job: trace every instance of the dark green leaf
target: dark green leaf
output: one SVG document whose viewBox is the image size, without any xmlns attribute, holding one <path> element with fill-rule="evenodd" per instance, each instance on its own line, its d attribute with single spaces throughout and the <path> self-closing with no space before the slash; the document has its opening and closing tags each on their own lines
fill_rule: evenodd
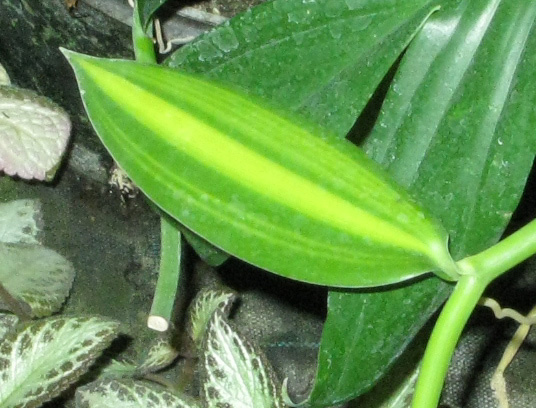
<svg viewBox="0 0 536 408">
<path fill-rule="evenodd" d="M 482 250 L 498 240 L 519 200 L 536 151 L 536 84 L 533 79 L 536 62 L 536 35 L 534 28 L 536 2 L 470 0 L 444 9 L 432 18 L 409 48 L 396 76 L 376 127 L 365 146 L 372 157 L 384 164 L 399 182 L 413 191 L 443 222 L 450 232 L 453 252 L 457 258 Z M 386 369 L 449 293 L 449 287 L 437 279 L 428 279 L 414 285 L 387 292 L 373 293 L 347 293 L 331 292 L 329 299 L 329 313 L 321 346 L 319 374 L 312 399 L 316 405 L 326 405 L 349 398 L 368 389 Z M 354 318 L 348 318 L 351 309 Z"/>
<path fill-rule="evenodd" d="M 344 137 L 384 76 L 426 18 L 436 7 L 427 0 L 365 0 L 323 0 L 313 1 L 291 0 L 276 0 L 254 8 L 174 53 L 166 62 L 170 67 L 178 67 L 239 86 L 247 92 L 271 101 L 277 106 L 297 112 L 328 128 L 339 136 Z"/>
<path fill-rule="evenodd" d="M 164 4 L 168 0 L 136 0 L 141 24 L 144 30 L 147 29 L 149 23 L 151 18 L 158 8 Z"/>
<path fill-rule="evenodd" d="M 181 225 L 180 229 L 183 235 L 186 240 L 191 246 L 203 261 L 204 261 L 209 265 L 214 267 L 219 266 L 225 262 L 229 257 L 229 255 L 194 233 Z"/>
</svg>

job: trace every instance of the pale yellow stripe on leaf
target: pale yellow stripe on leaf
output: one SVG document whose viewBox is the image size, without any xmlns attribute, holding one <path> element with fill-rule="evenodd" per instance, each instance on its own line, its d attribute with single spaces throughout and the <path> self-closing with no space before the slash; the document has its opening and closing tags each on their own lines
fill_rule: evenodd
<svg viewBox="0 0 536 408">
<path fill-rule="evenodd" d="M 96 84 L 106 91 L 109 97 L 136 117 L 139 122 L 159 135 L 179 150 L 193 157 L 204 165 L 215 169 L 240 184 L 281 204 L 312 218 L 357 236 L 368 238 L 377 242 L 423 253 L 429 253 L 429 247 L 413 236 L 385 221 L 353 205 L 340 197 L 325 190 L 308 180 L 271 161 L 234 140 L 207 124 L 172 105 L 167 101 L 104 69 L 92 64 L 90 60 L 77 59 L 78 64 L 82 65 Z"/>
</svg>

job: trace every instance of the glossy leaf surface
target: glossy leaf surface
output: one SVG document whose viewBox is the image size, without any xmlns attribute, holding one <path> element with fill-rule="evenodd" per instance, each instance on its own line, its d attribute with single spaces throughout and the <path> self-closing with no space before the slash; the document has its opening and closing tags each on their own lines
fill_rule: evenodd
<svg viewBox="0 0 536 408">
<path fill-rule="evenodd" d="M 296 112 L 327 128 L 340 137 L 344 137 L 384 76 L 430 13 L 436 9 L 436 3 L 429 0 L 319 0 L 313 1 L 291 0 L 275 0 L 253 8 L 175 52 L 165 63 L 171 66 L 203 74 L 208 77 L 231 83 L 250 93 L 271 101 L 274 105 Z"/>
<path fill-rule="evenodd" d="M 446 235 L 404 192 L 386 178 L 382 171 L 358 149 L 347 141 L 310 133 L 304 128 L 239 94 L 199 78 L 156 66 L 125 61 L 100 59 L 69 53 L 69 58 L 76 72 L 86 109 L 98 134 L 114 158 L 151 200 L 188 228 L 228 252 L 255 265 L 286 277 L 313 283 L 343 287 L 375 286 L 401 281 L 434 269 L 453 273 L 454 267 L 446 246 Z"/>
<path fill-rule="evenodd" d="M 498 240 L 519 200 L 536 151 L 536 113 L 533 108 L 536 103 L 536 88 L 533 68 L 536 63 L 536 36 L 534 30 L 536 3 L 480 0 L 455 3 L 434 15 L 407 51 L 384 105 L 377 125 L 364 146 L 371 156 L 386 166 L 393 177 L 420 197 L 449 230 L 453 254 L 457 258 L 480 251 Z M 329 298 L 329 314 L 324 331 L 319 362 L 319 378 L 312 398 L 317 405 L 326 405 L 333 402 L 335 396 L 341 401 L 369 388 L 385 370 L 449 293 L 449 287 L 436 279 L 428 279 L 412 286 L 381 293 L 354 294 L 331 292 Z M 354 312 L 351 322 L 348 316 L 348 309 Z"/>
</svg>

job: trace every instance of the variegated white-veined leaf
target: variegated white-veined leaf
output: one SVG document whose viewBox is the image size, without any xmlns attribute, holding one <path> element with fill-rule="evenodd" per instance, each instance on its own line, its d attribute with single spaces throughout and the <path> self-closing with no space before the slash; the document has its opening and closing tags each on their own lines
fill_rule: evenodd
<svg viewBox="0 0 536 408">
<path fill-rule="evenodd" d="M 0 204 L 0 242 L 5 243 L 18 243 L 35 244 L 39 243 L 38 238 L 38 234 L 42 229 L 42 221 L 41 206 L 39 200 L 26 199 L 21 200 L 16 200 Z"/>
<path fill-rule="evenodd" d="M 232 304 L 236 298 L 235 294 L 229 291 L 212 289 L 204 289 L 196 296 L 191 305 L 189 310 L 188 333 L 193 343 L 198 349 L 201 347 L 205 332 L 208 326 L 210 320 L 213 314 L 216 310 L 220 310 L 222 313 L 227 314 Z"/>
<path fill-rule="evenodd" d="M 170 365 L 178 356 L 178 351 L 172 347 L 168 339 L 158 338 L 150 348 L 144 360 L 140 363 L 129 360 L 112 360 L 103 370 L 100 377 L 109 379 L 127 377 L 143 377 L 144 375 L 158 371 Z"/>
<path fill-rule="evenodd" d="M 123 379 L 121 380 L 103 380 L 78 389 L 76 395 L 76 407 L 79 408 L 201 408 L 200 404 L 193 400 L 185 397 L 180 397 L 167 391 L 156 385 L 134 380 Z"/>
<path fill-rule="evenodd" d="M 66 112 L 60 107 L 48 99 L 28 90 L 0 84 L 0 170 L 9 175 L 16 175 L 22 178 L 44 180 L 58 164 L 67 144 L 71 129 L 71 122 Z"/>
<path fill-rule="evenodd" d="M 159 338 L 150 348 L 147 357 L 139 366 L 136 373 L 139 375 L 158 371 L 170 365 L 178 356 L 178 351 L 172 347 L 168 339 Z"/>
<path fill-rule="evenodd" d="M 32 315 L 39 317 L 50 315 L 59 309 L 68 295 L 74 278 L 74 269 L 72 264 L 62 256 L 52 250 L 37 244 L 16 244 L 0 243 L 0 281 L 13 297 L 26 303 L 30 306 Z M 10 306 L 0 301 L 0 308 L 10 310 Z"/>
<path fill-rule="evenodd" d="M 218 408 L 224 406 L 236 408 L 284 408 L 278 385 L 271 367 L 262 353 L 248 341 L 237 334 L 226 321 L 224 315 L 217 309 L 213 314 L 208 326 L 205 336 L 203 362 L 204 379 L 203 386 L 203 394 L 208 408 Z"/>
<path fill-rule="evenodd" d="M 0 313 L 0 343 L 5 336 L 6 336 L 9 331 L 13 329 L 18 322 L 19 318 L 15 315 L 11 314 Z"/>
<path fill-rule="evenodd" d="M 127 377 L 133 377 L 136 373 L 138 367 L 137 363 L 129 359 L 127 360 L 115 360 L 115 359 L 105 366 L 100 373 L 99 378 L 104 379 L 109 379 Z"/>
<path fill-rule="evenodd" d="M 40 406 L 44 402 L 56 396 L 84 373 L 116 335 L 118 324 L 113 321 L 98 317 L 56 317 L 30 323 L 19 331 L 10 331 L 0 346 L 0 407 L 23 407 L 27 408 Z"/>
<path fill-rule="evenodd" d="M 39 245 L 38 235 L 42 229 L 42 218 L 39 200 L 16 200 L 6 203 L 0 204 L 0 258 L 2 262 L 0 266 L 0 282 L 13 297 L 27 304 L 32 315 L 40 317 L 48 315 L 58 310 L 69 293 L 74 277 L 74 270 L 72 264 L 54 251 L 43 247 Z M 3 303 L 0 299 L 0 309 L 12 310 L 12 305 Z"/>
</svg>

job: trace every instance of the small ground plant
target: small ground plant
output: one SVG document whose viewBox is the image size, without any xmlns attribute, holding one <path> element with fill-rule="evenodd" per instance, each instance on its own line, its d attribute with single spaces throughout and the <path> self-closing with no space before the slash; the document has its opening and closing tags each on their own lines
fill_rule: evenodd
<svg viewBox="0 0 536 408">
<path fill-rule="evenodd" d="M 116 335 L 118 324 L 110 319 L 92 316 L 50 317 L 53 313 L 58 312 L 69 293 L 74 277 L 74 269 L 71 263 L 58 253 L 42 245 L 42 216 L 39 200 L 22 199 L 0 203 L 0 362 L 0 407 L 36 407 L 57 396 L 80 378 L 88 369 Z M 53 176 L 65 149 L 70 132 L 71 122 L 64 110 L 49 100 L 30 91 L 11 86 L 6 73 L 0 64 L 0 114 L 1 118 L 0 137 L 0 169 L 10 176 L 17 176 L 24 179 L 48 180 Z"/>
</svg>

